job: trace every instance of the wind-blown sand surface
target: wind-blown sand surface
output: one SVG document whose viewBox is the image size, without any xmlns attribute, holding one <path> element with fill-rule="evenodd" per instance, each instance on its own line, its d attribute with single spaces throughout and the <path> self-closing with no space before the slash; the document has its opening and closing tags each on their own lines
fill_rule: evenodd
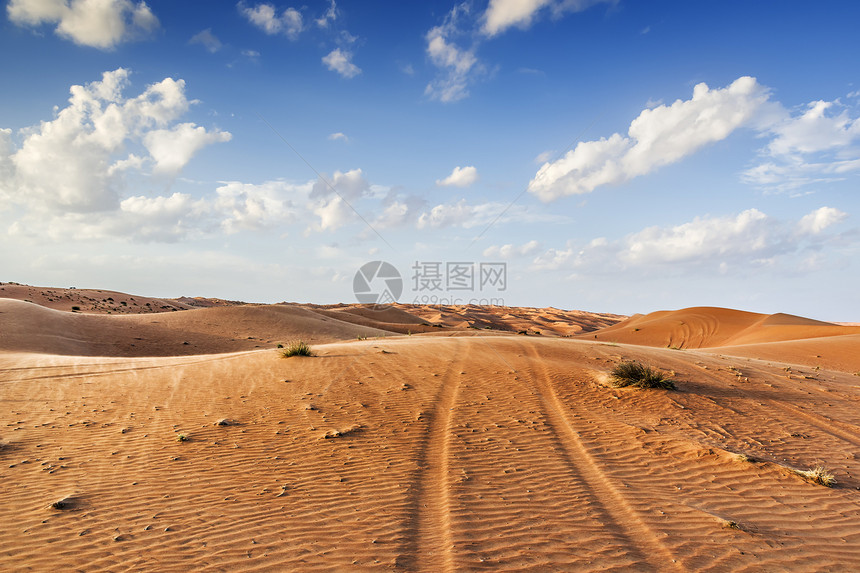
<svg viewBox="0 0 860 573">
<path fill-rule="evenodd" d="M 234 305 L 127 316 L 69 313 L 0 297 L 0 570 L 301 570 L 497 571 L 846 570 L 860 568 L 860 377 L 860 330 L 800 319 L 700 308 L 634 318 L 593 332 L 624 317 L 544 309 L 446 309 L 401 306 L 380 311 L 351 305 Z M 676 392 L 610 388 L 608 372 L 621 360 L 638 359 L 673 374 Z M 839 483 L 833 489 L 816 485 L 789 471 L 819 464 L 832 468 Z M 280 358 L 274 345 L 299 337 L 313 341 L 314 357 Z M 637 345 L 613 341 L 629 335 L 641 338 Z"/>
</svg>

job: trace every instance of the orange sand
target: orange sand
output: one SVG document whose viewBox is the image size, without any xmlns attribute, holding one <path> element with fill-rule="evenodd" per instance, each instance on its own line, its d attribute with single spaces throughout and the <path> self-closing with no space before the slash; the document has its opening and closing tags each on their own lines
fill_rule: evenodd
<svg viewBox="0 0 860 573">
<path fill-rule="evenodd" d="M 415 308 L 404 305 L 379 311 L 354 305 L 235 305 L 122 316 L 71 313 L 29 303 L 0 299 L 0 570 L 314 571 L 518 571 L 851 570 L 860 567 L 860 377 L 860 330 L 797 318 L 701 308 L 639 316 L 608 327 L 622 317 L 548 309 Z M 642 360 L 671 373 L 678 391 L 619 390 L 606 385 L 612 365 L 624 359 Z M 832 469 L 839 483 L 833 489 L 812 484 L 790 471 L 820 463 Z M 312 342 L 316 357 L 280 358 L 274 346 L 299 337 Z M 78 292 L 54 289 L 70 307 Z"/>
</svg>

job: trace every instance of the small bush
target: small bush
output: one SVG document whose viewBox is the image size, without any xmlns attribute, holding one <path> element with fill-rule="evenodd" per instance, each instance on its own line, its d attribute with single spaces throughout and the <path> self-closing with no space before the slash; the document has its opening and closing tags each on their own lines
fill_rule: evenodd
<svg viewBox="0 0 860 573">
<path fill-rule="evenodd" d="M 281 353 L 284 358 L 295 356 L 314 356 L 309 345 L 303 341 L 295 341 L 288 344 Z"/>
<path fill-rule="evenodd" d="M 819 465 L 807 470 L 794 470 L 797 474 L 814 483 L 828 487 L 833 487 L 836 483 L 835 477 L 830 470 L 821 465 Z"/>
<path fill-rule="evenodd" d="M 72 306 L 71 309 L 73 311 L 80 311 L 81 309 L 81 307 L 79 306 Z"/>
<path fill-rule="evenodd" d="M 635 361 L 626 361 L 616 365 L 612 372 L 613 382 L 616 387 L 621 387 L 632 386 L 640 388 L 644 388 L 675 389 L 675 383 L 665 377 L 664 373 Z"/>
<path fill-rule="evenodd" d="M 184 442 L 189 441 L 189 436 L 185 434 L 178 434 L 175 439 L 179 442 Z"/>
</svg>

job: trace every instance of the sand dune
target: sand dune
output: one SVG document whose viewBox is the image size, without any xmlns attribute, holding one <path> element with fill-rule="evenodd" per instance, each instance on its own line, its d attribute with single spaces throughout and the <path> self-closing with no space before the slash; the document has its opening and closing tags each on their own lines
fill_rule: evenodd
<svg viewBox="0 0 860 573">
<path fill-rule="evenodd" d="M 776 342 L 846 335 L 860 333 L 860 327 L 838 325 L 786 314 L 767 315 L 715 307 L 694 307 L 675 311 L 660 311 L 644 315 L 636 315 L 624 321 L 603 329 L 590 337 L 598 340 L 650 346 L 677 348 L 702 348 Z"/>
<path fill-rule="evenodd" d="M 784 339 L 792 329 L 830 333 L 833 327 L 792 317 L 757 315 L 724 309 L 690 309 L 641 317 L 575 339 L 564 336 L 564 312 L 551 309 L 461 309 L 463 326 L 455 329 L 456 309 L 395 307 L 381 311 L 349 305 L 241 305 L 123 316 L 63 312 L 16 300 L 0 300 L 0 569 L 196 571 L 255 570 L 346 571 L 705 571 L 852 570 L 860 567 L 860 379 L 854 375 L 860 334 Z M 671 373 L 676 392 L 611 388 L 608 372 L 622 360 L 641 360 Z M 286 335 L 313 340 L 314 357 L 281 358 L 273 346 Z M 839 483 L 833 489 L 814 484 L 792 471 L 819 465 L 830 467 Z M 373 324 L 430 330 L 410 337 L 380 328 L 365 341 L 356 332 L 372 332 Z M 582 316 L 585 325 L 568 322 L 568 332 L 578 332 L 612 316 Z M 663 347 L 666 335 L 685 346 L 707 343 L 709 348 L 678 350 Z M 608 340 L 633 333 L 652 345 Z M 757 337 L 755 344 L 713 345 Z M 482 319 L 497 326 L 476 331 Z M 523 326 L 529 337 L 506 330 Z"/>
</svg>

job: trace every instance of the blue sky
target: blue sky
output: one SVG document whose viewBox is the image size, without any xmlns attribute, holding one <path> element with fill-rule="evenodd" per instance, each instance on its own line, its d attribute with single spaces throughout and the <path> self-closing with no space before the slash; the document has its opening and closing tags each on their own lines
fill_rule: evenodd
<svg viewBox="0 0 860 573">
<path fill-rule="evenodd" d="M 404 275 L 402 302 L 492 300 L 510 305 L 573 308 L 626 314 L 701 305 L 798 314 L 826 320 L 860 321 L 857 286 L 860 246 L 860 79 L 858 69 L 860 5 L 852 2 L 733 2 L 549 0 L 484 0 L 473 2 L 246 2 L 103 0 L 9 0 L 0 21 L 0 75 L 0 280 L 49 285 L 107 288 L 157 296 L 203 295 L 251 301 L 352 302 L 354 274 L 365 261 L 388 260 Z M 415 289 L 415 263 L 431 263 L 507 263 L 506 289 Z"/>
</svg>

